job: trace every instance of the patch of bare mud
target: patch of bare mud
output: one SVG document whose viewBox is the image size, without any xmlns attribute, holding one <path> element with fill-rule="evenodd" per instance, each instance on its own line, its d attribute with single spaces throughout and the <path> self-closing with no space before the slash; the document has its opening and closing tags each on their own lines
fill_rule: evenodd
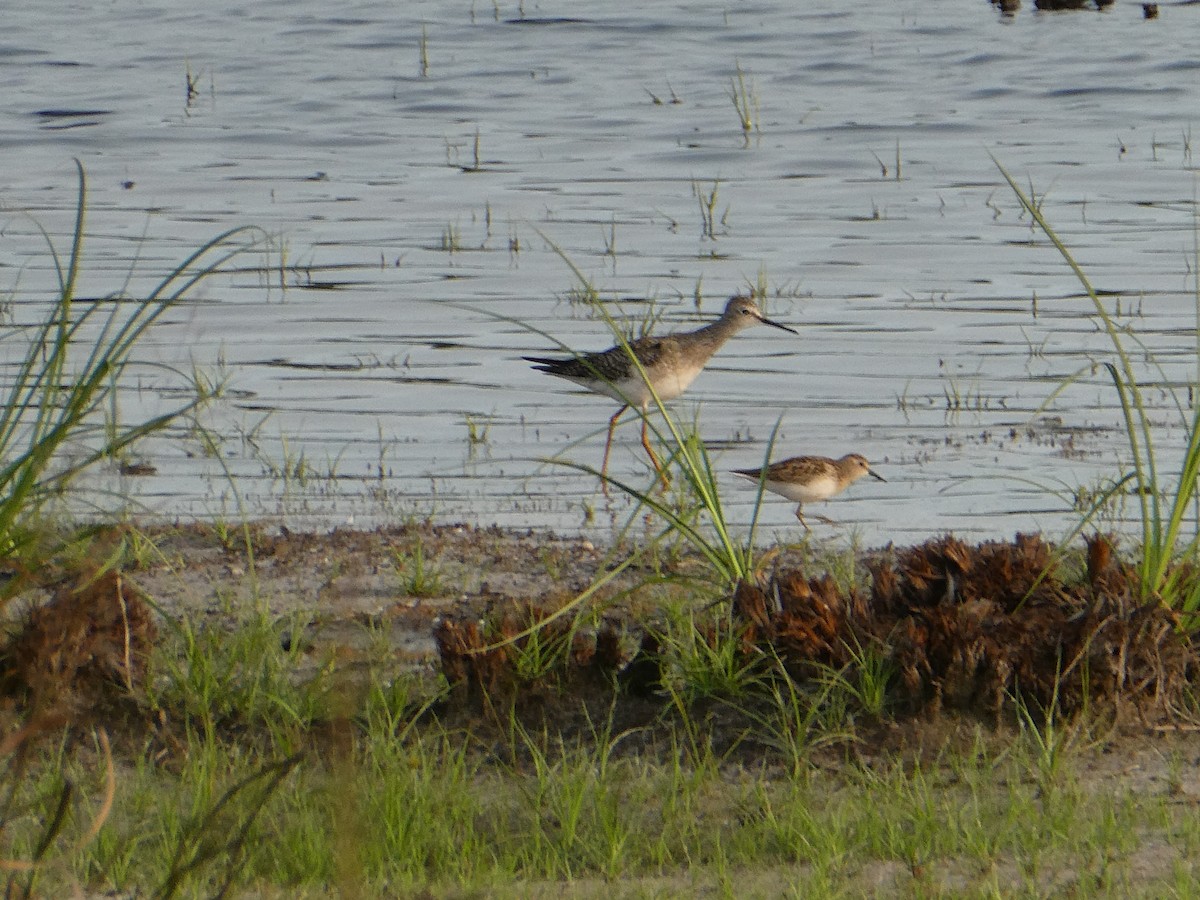
<svg viewBox="0 0 1200 900">
<path fill-rule="evenodd" d="M 220 531 L 204 523 L 145 532 L 154 549 L 137 553 L 139 562 L 123 574 L 161 615 L 188 619 L 202 628 L 230 629 L 255 612 L 298 623 L 301 634 L 285 634 L 285 640 L 300 640 L 314 665 L 332 655 L 346 662 L 378 649 L 381 642 L 390 649 L 390 661 L 401 668 L 434 671 L 439 667 L 433 629 L 443 619 L 462 621 L 517 613 L 532 606 L 560 606 L 590 585 L 607 564 L 605 552 L 585 539 L 469 526 L 414 524 L 368 531 L 336 530 L 325 533 L 299 533 L 257 526 Z M 54 591 L 43 586 L 26 592 L 18 606 L 40 605 Z M 633 571 L 609 585 L 606 596 L 634 585 L 639 577 Z"/>
</svg>

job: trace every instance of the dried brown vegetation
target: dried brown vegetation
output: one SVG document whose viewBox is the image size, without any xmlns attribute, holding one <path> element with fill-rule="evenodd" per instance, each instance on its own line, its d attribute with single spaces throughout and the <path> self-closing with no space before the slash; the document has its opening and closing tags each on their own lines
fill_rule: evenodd
<svg viewBox="0 0 1200 900">
<path fill-rule="evenodd" d="M 618 633 L 610 627 L 587 633 L 576 630 L 570 617 L 553 618 L 554 607 L 510 605 L 508 609 L 490 621 L 473 618 L 445 618 L 437 623 L 434 634 L 443 673 L 449 682 L 475 700 L 511 695 L 518 689 L 536 685 L 539 679 L 530 675 L 549 670 L 575 684 L 592 684 L 616 672 L 625 661 Z"/>
<path fill-rule="evenodd" d="M 4 680 L 10 692 L 25 699 L 38 713 L 73 713 L 100 708 L 131 694 L 142 677 L 146 660 L 157 633 L 151 612 L 140 591 L 115 569 L 75 579 L 61 586 L 49 601 L 32 609 L 3 652 Z"/>
<path fill-rule="evenodd" d="M 1196 671 L 1193 649 L 1174 612 L 1158 602 L 1140 603 L 1135 599 L 1136 575 L 1126 566 L 1115 562 L 1110 542 L 1100 535 L 1089 541 L 1087 578 L 1068 584 L 1055 573 L 1053 549 L 1037 536 L 1019 534 L 1015 541 L 971 546 L 949 536 L 872 561 L 872 592 L 838 593 L 829 577 L 807 578 L 799 571 L 781 573 L 765 587 L 743 585 L 735 598 L 735 610 L 750 623 L 750 640 L 772 642 L 782 657 L 797 670 L 812 662 L 838 667 L 852 664 L 859 647 L 877 647 L 898 673 L 895 693 L 908 709 L 951 707 L 995 716 L 1016 697 L 1044 710 L 1075 711 L 1091 701 L 1106 700 L 1152 717 L 1171 713 Z"/>
<path fill-rule="evenodd" d="M 1174 611 L 1157 602 L 1139 602 L 1137 575 L 1101 535 L 1089 540 L 1084 573 L 1063 577 L 1053 548 L 1036 536 L 1019 535 L 1015 541 L 969 545 L 948 535 L 909 549 L 887 551 L 868 560 L 869 586 L 844 591 L 833 577 L 782 565 L 769 578 L 741 584 L 731 598 L 737 637 L 745 660 L 778 657 L 799 682 L 860 664 L 864 651 L 876 654 L 893 674 L 889 697 L 897 713 L 952 708 L 995 717 L 1019 699 L 1032 709 L 1072 712 L 1092 702 L 1106 702 L 1150 719 L 1168 718 L 1180 709 L 1198 670 L 1191 639 Z M 672 650 L 642 624 L 629 620 L 582 629 L 572 615 L 555 616 L 570 597 L 554 594 L 526 603 L 494 594 L 484 605 L 462 604 L 452 613 L 444 607 L 433 632 L 441 671 L 470 706 L 504 697 L 517 701 L 552 694 L 601 695 L 618 680 L 635 697 L 656 691 L 663 677 L 662 658 Z M 63 581 L 50 600 L 28 613 L 0 657 L 4 691 L 24 708 L 70 716 L 111 705 L 135 692 L 156 633 L 152 616 L 140 592 L 117 570 Z"/>
<path fill-rule="evenodd" d="M 1152 720 L 1174 715 L 1197 672 L 1193 645 L 1174 612 L 1160 603 L 1138 601 L 1136 573 L 1118 559 L 1107 537 L 1090 539 L 1084 576 L 1066 580 L 1058 573 L 1054 548 L 1035 535 L 1018 535 L 1014 542 L 992 542 L 971 546 L 949 535 L 910 549 L 888 552 L 870 560 L 871 588 L 843 591 L 828 574 L 809 577 L 803 570 L 784 568 L 762 582 L 741 584 L 732 598 L 735 620 L 741 623 L 742 651 L 749 658 L 772 649 L 798 681 L 859 663 L 864 648 L 881 655 L 895 674 L 890 694 L 896 711 L 924 712 L 948 707 L 995 718 L 1019 700 L 1032 710 L 1071 712 L 1101 701 Z M 446 619 L 436 629 L 443 670 L 449 680 L 479 694 L 519 687 L 517 660 L 531 638 L 524 633 L 547 613 L 530 611 L 481 620 Z M 659 651 L 653 638 L 630 661 L 611 630 L 588 636 L 571 633 L 569 623 L 555 619 L 537 636 L 543 644 L 570 641 L 570 653 L 565 655 L 567 676 L 637 670 L 636 685 L 654 684 L 656 678 L 646 672 Z"/>
</svg>

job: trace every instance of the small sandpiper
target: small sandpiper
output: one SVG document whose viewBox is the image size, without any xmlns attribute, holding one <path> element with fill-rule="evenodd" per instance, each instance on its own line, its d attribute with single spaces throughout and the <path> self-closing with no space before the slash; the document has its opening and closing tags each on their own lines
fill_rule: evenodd
<svg viewBox="0 0 1200 900">
<path fill-rule="evenodd" d="M 610 397 L 622 404 L 610 420 L 600 477 L 605 478 L 614 429 L 622 413 L 632 405 L 642 410 L 642 444 L 664 484 L 669 480 L 648 439 L 646 413 L 655 393 L 662 402 L 676 398 L 694 381 L 709 360 L 729 338 L 750 325 L 762 323 L 796 334 L 795 329 L 766 318 L 751 298 L 736 295 L 729 299 L 721 318 L 694 331 L 677 333 L 661 337 L 647 336 L 629 342 L 628 346 L 646 373 L 644 379 L 624 346 L 617 345 L 600 352 L 578 354 L 569 358 L 521 357 L 535 364 L 533 368 L 571 381 L 595 393 Z"/>
<path fill-rule="evenodd" d="M 869 475 L 881 481 L 887 481 L 871 468 L 866 457 L 852 453 L 835 460 L 827 457 L 813 456 L 799 456 L 780 461 L 761 469 L 748 469 L 734 470 L 733 474 L 757 482 L 761 480 L 765 489 L 798 503 L 795 515 L 806 530 L 811 530 L 802 514 L 803 503 L 826 500 L 840 493 L 860 478 Z M 817 517 L 828 523 L 824 517 Z"/>
</svg>

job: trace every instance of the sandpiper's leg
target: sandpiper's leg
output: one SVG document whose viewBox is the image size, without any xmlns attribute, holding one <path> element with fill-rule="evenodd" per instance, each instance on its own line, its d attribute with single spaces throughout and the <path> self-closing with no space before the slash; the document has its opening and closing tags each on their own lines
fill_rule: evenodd
<svg viewBox="0 0 1200 900">
<path fill-rule="evenodd" d="M 802 513 L 802 504 L 798 504 L 795 513 L 796 517 L 806 530 L 806 532 L 811 533 L 811 529 L 807 522 L 806 522 Z"/>
<path fill-rule="evenodd" d="M 620 417 L 629 406 L 623 404 L 610 419 L 603 459 L 601 471 L 602 487 L 606 497 L 608 493 L 607 467 L 615 428 Z"/>
<path fill-rule="evenodd" d="M 661 480 L 664 491 L 669 487 L 669 477 L 660 460 L 651 446 L 648 435 L 648 419 L 643 411 L 642 422 L 642 444 L 650 458 Z"/>
</svg>

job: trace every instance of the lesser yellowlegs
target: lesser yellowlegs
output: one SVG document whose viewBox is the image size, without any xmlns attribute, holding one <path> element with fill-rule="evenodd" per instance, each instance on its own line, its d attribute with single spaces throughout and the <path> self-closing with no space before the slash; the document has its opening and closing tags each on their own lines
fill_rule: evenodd
<svg viewBox="0 0 1200 900">
<path fill-rule="evenodd" d="M 595 393 L 613 398 L 623 404 L 610 419 L 601 472 L 602 479 L 605 475 L 615 427 L 619 418 L 628 407 L 637 405 L 642 411 L 642 444 L 665 484 L 666 474 L 648 439 L 646 413 L 655 393 L 662 402 L 678 397 L 695 379 L 709 360 L 729 338 L 746 327 L 760 322 L 796 334 L 797 330 L 766 318 L 751 298 L 736 295 L 729 300 L 721 317 L 715 321 L 694 331 L 673 334 L 661 337 L 647 336 L 629 342 L 629 347 L 646 373 L 644 379 L 622 344 L 599 352 L 581 354 L 568 358 L 522 357 L 537 369 L 573 382 Z"/>
<path fill-rule="evenodd" d="M 803 503 L 826 500 L 840 493 L 860 478 L 869 475 L 881 481 L 887 481 L 871 468 L 866 458 L 858 454 L 848 454 L 836 460 L 818 456 L 801 456 L 780 461 L 761 469 L 748 469 L 734 470 L 734 474 L 757 482 L 761 480 L 765 489 L 798 503 L 795 515 L 807 531 L 809 527 L 802 514 Z"/>
</svg>

